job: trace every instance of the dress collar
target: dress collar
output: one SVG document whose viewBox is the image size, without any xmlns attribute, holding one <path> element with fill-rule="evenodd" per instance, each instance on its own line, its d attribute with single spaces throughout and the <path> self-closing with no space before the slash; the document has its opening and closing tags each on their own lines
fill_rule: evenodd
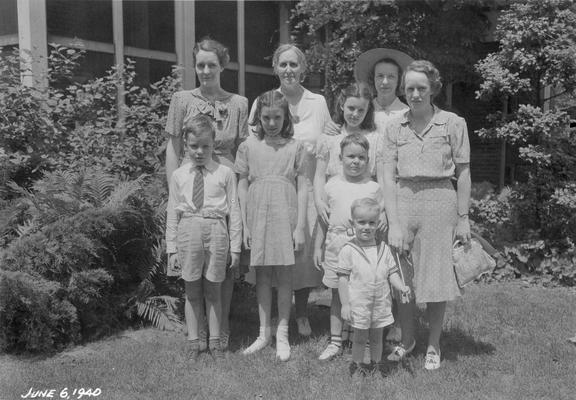
<svg viewBox="0 0 576 400">
<path fill-rule="evenodd" d="M 378 112 L 385 111 L 383 112 L 402 111 L 408 109 L 408 106 L 404 103 L 397 97 L 396 97 L 392 103 L 389 106 L 385 107 L 381 106 L 377 101 L 377 97 L 373 99 L 374 110 Z"/>
<path fill-rule="evenodd" d="M 448 114 L 436 106 L 432 105 L 434 112 L 431 120 L 428 125 L 445 125 L 448 121 Z M 408 118 L 410 110 L 409 109 L 401 115 L 401 125 L 409 125 L 409 118 Z"/>
<path fill-rule="evenodd" d="M 314 93 L 302 86 L 303 92 L 301 97 L 301 101 L 303 99 L 314 99 Z M 281 92 L 281 88 L 279 86 L 276 90 L 280 92 Z"/>
<path fill-rule="evenodd" d="M 190 92 L 192 96 L 202 100 L 202 102 L 196 105 L 197 110 L 202 114 L 208 115 L 212 117 L 216 122 L 220 122 L 226 119 L 228 115 L 228 105 L 227 101 L 233 94 L 228 93 L 212 102 L 203 96 L 199 88 L 195 88 Z"/>
</svg>

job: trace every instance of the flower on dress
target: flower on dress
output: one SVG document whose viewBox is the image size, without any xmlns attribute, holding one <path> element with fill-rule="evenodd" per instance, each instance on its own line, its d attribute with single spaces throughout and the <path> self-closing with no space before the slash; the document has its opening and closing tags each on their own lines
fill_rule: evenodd
<svg viewBox="0 0 576 400">
<path fill-rule="evenodd" d="M 196 104 L 197 111 L 202 114 L 210 116 L 219 124 L 223 123 L 223 122 L 228 116 L 228 106 L 226 103 L 216 100 L 214 104 L 208 101 L 203 97 L 192 94 L 196 97 L 202 101 Z"/>
<path fill-rule="evenodd" d="M 228 115 L 228 105 L 219 101 L 215 101 L 215 110 L 217 115 L 218 116 L 214 118 L 218 121 L 224 120 Z"/>
</svg>

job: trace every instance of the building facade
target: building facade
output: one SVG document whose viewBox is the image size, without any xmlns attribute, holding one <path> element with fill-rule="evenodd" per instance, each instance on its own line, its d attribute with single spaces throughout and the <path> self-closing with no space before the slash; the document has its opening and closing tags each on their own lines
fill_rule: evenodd
<svg viewBox="0 0 576 400">
<path fill-rule="evenodd" d="M 222 86 L 228 90 L 253 98 L 262 91 L 274 87 L 277 83 L 273 76 L 270 57 L 278 43 L 289 41 L 289 19 L 292 2 L 280 1 L 183 1 L 173 0 L 151 1 L 113 0 L 1 0 L 0 5 L 0 47 L 19 46 L 45 57 L 48 42 L 86 50 L 86 55 L 81 65 L 79 78 L 87 80 L 101 75 L 113 65 L 123 62 L 126 56 L 136 61 L 136 70 L 140 84 L 152 83 L 169 74 L 176 63 L 183 67 L 183 84 L 185 88 L 192 88 L 196 85 L 192 54 L 193 44 L 207 35 L 221 42 L 230 49 L 231 63 L 222 75 Z M 40 66 L 34 71 L 41 72 Z"/>
<path fill-rule="evenodd" d="M 76 77 L 80 82 L 101 76 L 115 64 L 124 64 L 126 57 L 136 61 L 137 83 L 141 85 L 152 83 L 171 73 L 173 66 L 177 64 L 183 67 L 183 87 L 188 89 L 196 86 L 192 50 L 195 43 L 206 35 L 221 42 L 230 49 L 231 62 L 222 75 L 222 86 L 227 90 L 246 96 L 251 102 L 260 93 L 278 85 L 271 66 L 271 56 L 277 45 L 290 41 L 289 17 L 295 1 L 146 0 L 0 0 L 0 47 L 18 46 L 36 55 L 30 60 L 33 76 L 22 77 L 30 84 L 42 85 L 47 84 L 40 79 L 47 67 L 45 63 L 49 42 L 87 51 Z M 463 116 L 468 122 L 472 148 L 471 170 L 473 181 L 487 181 L 501 185 L 513 179 L 514 167 L 502 143 L 481 141 L 473 132 L 483 126 L 485 116 L 500 105 L 479 103 L 475 98 L 476 88 L 467 84 L 454 82 L 446 84 L 443 95 L 445 106 Z M 321 90 L 321 82 L 309 81 L 307 86 L 316 91 Z"/>
</svg>

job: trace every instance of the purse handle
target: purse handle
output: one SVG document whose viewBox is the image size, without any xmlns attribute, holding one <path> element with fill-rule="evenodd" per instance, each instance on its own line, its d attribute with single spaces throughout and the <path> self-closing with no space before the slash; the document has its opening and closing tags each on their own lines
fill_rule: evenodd
<svg viewBox="0 0 576 400">
<path fill-rule="evenodd" d="M 394 259 L 396 262 L 399 270 L 399 274 L 401 278 L 404 285 L 406 285 L 406 283 L 402 269 L 400 259 L 400 257 L 397 251 L 391 248 L 390 249 Z M 406 257 L 406 263 L 407 261 L 410 265 L 412 263 Z"/>
</svg>

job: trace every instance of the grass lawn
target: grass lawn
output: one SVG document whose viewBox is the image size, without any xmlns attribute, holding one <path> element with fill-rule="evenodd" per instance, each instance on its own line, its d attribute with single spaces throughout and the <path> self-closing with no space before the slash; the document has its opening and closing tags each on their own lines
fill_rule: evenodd
<svg viewBox="0 0 576 400">
<path fill-rule="evenodd" d="M 323 364 L 316 359 L 326 344 L 328 336 L 328 308 L 311 305 L 311 321 L 315 336 L 309 339 L 299 339 L 291 325 L 292 359 L 286 363 L 276 362 L 273 346 L 254 356 L 242 357 L 239 351 L 253 340 L 258 330 L 255 299 L 250 297 L 234 304 L 233 330 L 240 333 L 231 342 L 232 351 L 218 360 L 204 353 L 194 363 L 185 356 L 185 340 L 181 333 L 165 332 L 149 329 L 128 332 L 45 358 L 0 355 L 0 400 L 18 400 L 31 389 L 56 389 L 53 398 L 60 398 L 60 391 L 66 386 L 71 395 L 74 389 L 100 388 L 98 399 L 127 400 L 160 399 L 164 400 L 201 399 L 456 399 L 576 399 L 576 347 L 566 340 L 576 334 L 576 290 L 563 288 L 550 289 L 524 286 L 518 282 L 470 287 L 461 300 L 449 305 L 442 344 L 443 365 L 440 370 L 432 372 L 423 370 L 426 328 L 420 316 L 417 349 L 405 367 L 396 369 L 386 378 L 377 375 L 364 378 L 348 376 L 347 356 Z"/>
</svg>

